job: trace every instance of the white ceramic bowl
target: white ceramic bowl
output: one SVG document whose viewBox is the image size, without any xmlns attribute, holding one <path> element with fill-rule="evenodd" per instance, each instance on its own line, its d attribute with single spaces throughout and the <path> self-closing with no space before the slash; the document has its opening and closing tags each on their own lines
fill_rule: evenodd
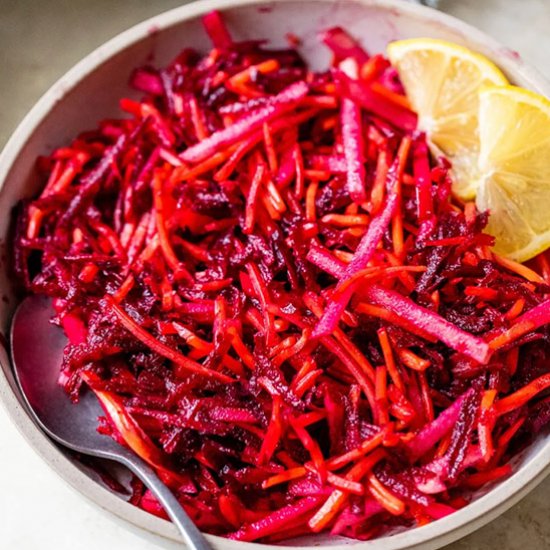
<svg viewBox="0 0 550 550">
<path fill-rule="evenodd" d="M 222 10 L 234 35 L 239 39 L 268 38 L 273 45 L 284 45 L 284 34 L 291 31 L 303 40 L 302 53 L 314 67 L 325 67 L 329 60 L 329 53 L 316 38 L 317 31 L 330 26 L 339 25 L 349 30 L 371 52 L 383 51 L 388 41 L 401 38 L 428 36 L 461 43 L 492 58 L 514 83 L 550 96 L 550 85 L 534 70 L 524 65 L 517 55 L 480 32 L 456 19 L 430 9 L 396 0 L 207 0 L 183 6 L 148 20 L 119 35 L 90 54 L 57 82 L 39 101 L 19 126 L 0 157 L 0 244 L 9 243 L 10 212 L 18 200 L 37 192 L 39 182 L 35 170 L 35 159 L 67 141 L 81 130 L 95 127 L 98 120 L 117 113 L 118 98 L 131 93 L 127 86 L 128 76 L 133 68 L 151 60 L 160 65 L 167 63 L 186 45 L 206 51 L 210 47 L 200 22 L 200 16 L 213 9 Z M 341 549 L 344 544 L 358 544 L 363 550 L 434 549 L 458 539 L 493 519 L 515 503 L 540 482 L 550 470 L 550 439 L 541 438 L 517 459 L 513 475 L 476 499 L 464 509 L 429 525 L 368 542 L 359 542 L 327 537 L 301 539 L 293 545 L 302 547 L 326 545 Z M 167 540 L 179 540 L 177 532 L 171 524 L 132 506 L 105 488 L 94 474 L 50 442 L 33 423 L 23 407 L 11 370 L 7 349 L 0 344 L 0 398 L 14 422 L 30 444 L 58 474 L 78 491 L 99 506 L 142 532 Z M 9 266 L 3 257 L 0 266 L 0 336 L 7 336 L 10 318 L 17 301 L 11 290 Z M 217 537 L 208 537 L 216 550 L 236 550 L 252 544 L 230 541 Z M 256 544 L 256 548 L 275 548 Z"/>
</svg>

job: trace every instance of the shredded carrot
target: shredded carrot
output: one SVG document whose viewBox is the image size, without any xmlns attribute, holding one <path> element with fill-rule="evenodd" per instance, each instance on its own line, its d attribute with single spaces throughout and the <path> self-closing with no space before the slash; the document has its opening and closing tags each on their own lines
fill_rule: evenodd
<svg viewBox="0 0 550 550">
<path fill-rule="evenodd" d="M 271 133 L 270 128 L 268 123 L 263 123 L 263 135 L 264 141 L 268 162 L 269 168 L 272 174 L 276 173 L 278 167 L 278 163 L 277 154 L 273 142 L 273 138 Z"/>
<path fill-rule="evenodd" d="M 253 230 L 256 218 L 256 208 L 257 198 L 259 194 L 260 188 L 264 178 L 265 166 L 261 161 L 257 165 L 256 171 L 252 180 L 248 194 L 246 203 L 245 220 L 243 227 L 243 232 L 250 234 Z"/>
<path fill-rule="evenodd" d="M 421 358 L 416 354 L 410 350 L 406 348 L 397 348 L 397 354 L 399 358 L 405 366 L 414 370 L 422 372 L 426 370 L 431 364 L 429 360 Z"/>
<path fill-rule="evenodd" d="M 517 274 L 531 282 L 540 283 L 545 283 L 545 280 L 537 273 L 523 264 L 521 264 L 510 259 L 498 255 L 493 252 L 492 254 L 493 258 L 498 264 L 507 269 Z"/>
<path fill-rule="evenodd" d="M 525 298 L 518 298 L 514 303 L 510 309 L 506 312 L 505 317 L 507 320 L 512 321 L 521 314 L 525 306 Z"/>
<path fill-rule="evenodd" d="M 380 344 L 388 372 L 389 375 L 393 382 L 400 391 L 404 393 L 405 387 L 397 366 L 394 359 L 393 353 L 388 335 L 386 329 L 379 329 L 378 336 Z"/>
<path fill-rule="evenodd" d="M 368 489 L 375 499 L 389 512 L 394 515 L 400 515 L 404 513 L 405 509 L 405 503 L 392 494 L 378 479 L 372 472 L 368 477 Z"/>
<path fill-rule="evenodd" d="M 196 136 L 199 141 L 205 139 L 209 135 L 207 131 L 204 123 L 203 116 L 199 107 L 196 99 L 193 97 L 189 100 L 189 104 L 191 113 L 191 118 L 195 131 Z"/>
<path fill-rule="evenodd" d="M 106 298 L 109 310 L 114 313 L 121 324 L 130 332 L 143 343 L 161 355 L 174 362 L 185 371 L 198 373 L 208 377 L 217 379 L 226 383 L 231 383 L 235 380 L 227 376 L 206 368 L 200 364 L 190 360 L 180 353 L 157 340 L 149 333 L 142 328 L 122 309 L 110 298 Z"/>
</svg>

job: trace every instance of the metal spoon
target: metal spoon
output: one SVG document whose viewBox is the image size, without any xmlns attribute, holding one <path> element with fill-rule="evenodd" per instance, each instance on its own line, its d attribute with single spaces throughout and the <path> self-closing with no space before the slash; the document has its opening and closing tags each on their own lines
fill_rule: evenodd
<svg viewBox="0 0 550 550">
<path fill-rule="evenodd" d="M 81 397 L 78 404 L 73 404 L 57 382 L 64 349 L 67 340 L 61 329 L 51 324 L 50 320 L 54 313 L 50 298 L 34 295 L 26 298 L 19 306 L 13 318 L 11 329 L 11 351 L 15 374 L 25 400 L 34 419 L 49 436 L 58 443 L 80 453 L 112 460 L 123 464 L 142 480 L 160 502 L 171 519 L 178 528 L 187 546 L 194 550 L 212 550 L 204 536 L 193 523 L 170 490 L 158 477 L 151 467 L 131 451 L 121 446 L 112 439 L 97 432 L 97 419 L 103 412 L 98 400 L 92 392 L 85 392 Z"/>
</svg>

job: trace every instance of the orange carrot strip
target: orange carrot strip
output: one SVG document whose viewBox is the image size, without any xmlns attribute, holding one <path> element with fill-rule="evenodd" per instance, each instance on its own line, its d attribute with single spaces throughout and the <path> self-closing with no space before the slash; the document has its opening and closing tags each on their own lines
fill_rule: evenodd
<svg viewBox="0 0 550 550">
<path fill-rule="evenodd" d="M 198 105 L 196 98 L 192 96 L 189 101 L 190 108 L 191 112 L 191 118 L 197 139 L 200 141 L 204 140 L 209 134 L 205 126 L 203 116 Z"/>
<path fill-rule="evenodd" d="M 262 482 L 262 488 L 265 489 L 302 477 L 307 474 L 307 469 L 301 466 L 299 467 L 292 468 L 280 474 L 275 475 L 267 479 Z"/>
<path fill-rule="evenodd" d="M 397 348 L 397 354 L 402 363 L 406 366 L 414 370 L 422 372 L 426 370 L 431 364 L 429 360 L 420 357 L 410 350 L 406 348 Z"/>
<path fill-rule="evenodd" d="M 526 279 L 532 282 L 539 283 L 545 283 L 545 280 L 541 276 L 531 269 L 524 265 L 507 258 L 497 255 L 499 254 L 492 253 L 494 261 L 503 267 L 517 274 L 521 277 Z"/>
<path fill-rule="evenodd" d="M 357 448 L 340 455 L 330 458 L 327 462 L 327 468 L 332 471 L 341 469 L 342 468 L 351 462 L 359 459 L 365 455 L 373 451 L 383 443 L 386 433 L 383 428 L 382 430 L 368 439 L 364 440 Z"/>
<path fill-rule="evenodd" d="M 274 146 L 273 139 L 270 129 L 269 125 L 267 122 L 263 124 L 263 134 L 264 142 L 270 171 L 273 175 L 277 172 L 278 168 L 278 163 L 277 154 Z"/>
<path fill-rule="evenodd" d="M 279 442 L 282 432 L 282 422 L 280 417 L 281 413 L 282 398 L 279 396 L 274 396 L 273 401 L 271 417 L 268 428 L 258 455 L 258 463 L 261 464 L 269 462 Z"/>
<path fill-rule="evenodd" d="M 160 246 L 166 261 L 172 270 L 177 273 L 182 273 L 191 278 L 187 271 L 176 255 L 170 242 L 165 222 L 164 215 L 163 186 L 163 179 L 158 171 L 153 178 L 153 194 L 157 232 Z"/>
<path fill-rule="evenodd" d="M 519 298 L 507 312 L 506 311 L 505 317 L 507 320 L 512 321 L 521 314 L 524 308 L 526 303 L 524 298 Z"/>
<path fill-rule="evenodd" d="M 141 327 L 108 295 L 105 299 L 108 306 L 109 310 L 113 312 L 123 327 L 133 334 L 139 340 L 158 354 L 175 363 L 185 371 L 192 372 L 227 383 L 231 383 L 235 381 L 228 376 L 207 368 L 196 362 L 189 359 L 176 350 L 166 345 L 159 341 L 152 335 Z"/>
<path fill-rule="evenodd" d="M 550 386 L 550 374 L 546 374 L 539 377 L 520 389 L 513 393 L 496 402 L 494 406 L 497 417 L 500 416 L 518 408 L 522 406 L 536 395 Z"/>
<path fill-rule="evenodd" d="M 359 225 L 360 226 L 367 226 L 370 222 L 370 217 L 366 215 L 362 214 L 353 215 L 341 214 L 328 214 L 321 218 L 322 222 L 327 224 L 334 225 L 338 227 L 346 227 Z"/>
<path fill-rule="evenodd" d="M 255 65 L 250 66 L 240 72 L 235 74 L 228 79 L 227 83 L 234 85 L 243 85 L 249 82 L 251 79 L 253 72 L 257 72 L 262 74 L 266 74 L 277 71 L 280 67 L 280 65 L 278 61 L 274 59 L 270 59 Z"/>
<path fill-rule="evenodd" d="M 243 226 L 243 232 L 246 234 L 251 234 L 254 227 L 256 216 L 256 202 L 259 192 L 260 186 L 263 180 L 265 171 L 265 166 L 262 161 L 257 164 L 256 171 L 252 180 L 246 201 L 245 220 Z"/>
<path fill-rule="evenodd" d="M 403 107 L 410 110 L 411 108 L 410 102 L 406 96 L 393 92 L 378 82 L 376 81 L 371 84 L 371 89 L 375 92 L 383 96 L 387 99 L 399 106 Z"/>
<path fill-rule="evenodd" d="M 378 337 L 388 372 L 393 382 L 399 390 L 403 393 L 405 392 L 405 387 L 397 366 L 395 362 L 388 335 L 386 329 L 384 328 L 378 330 Z"/>
<path fill-rule="evenodd" d="M 404 513 L 405 509 L 405 503 L 390 492 L 378 479 L 372 472 L 368 477 L 368 488 L 373 497 L 389 512 L 393 515 L 400 515 Z"/>
<path fill-rule="evenodd" d="M 492 436 L 492 429 L 494 422 L 489 418 L 492 405 L 497 395 L 497 390 L 486 390 L 483 395 L 480 406 L 480 411 L 477 430 L 481 453 L 485 461 L 488 462 L 494 451 Z"/>
<path fill-rule="evenodd" d="M 316 209 L 315 200 L 317 192 L 319 185 L 319 181 L 313 181 L 308 187 L 306 193 L 306 204 L 305 208 L 306 216 L 306 220 L 312 222 L 316 220 Z"/>
<path fill-rule="evenodd" d="M 129 274 L 117 290 L 112 295 L 113 300 L 117 303 L 120 303 L 128 294 L 133 287 L 135 283 L 135 279 L 133 275 Z"/>
<path fill-rule="evenodd" d="M 372 207 L 371 208 L 371 214 L 374 215 L 381 209 L 384 199 L 387 176 L 390 166 L 388 154 L 385 148 L 379 151 L 377 162 L 375 180 L 372 187 L 370 199 Z"/>
<path fill-rule="evenodd" d="M 346 502 L 349 494 L 339 489 L 335 489 L 321 507 L 309 521 L 308 524 L 312 531 L 318 532 L 325 528 L 342 508 Z M 384 450 L 376 450 L 370 455 L 364 458 L 350 469 L 344 478 L 354 481 L 360 481 L 385 455 Z"/>
</svg>

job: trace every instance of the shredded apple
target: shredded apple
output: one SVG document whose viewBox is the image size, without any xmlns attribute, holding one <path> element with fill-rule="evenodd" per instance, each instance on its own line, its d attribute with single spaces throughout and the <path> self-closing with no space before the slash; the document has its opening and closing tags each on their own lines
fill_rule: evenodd
<svg viewBox="0 0 550 550">
<path fill-rule="evenodd" d="M 133 450 L 156 469 L 201 529 L 236 540 L 273 542 L 320 531 L 361 539 L 436 520 L 466 505 L 478 487 L 511 474 L 509 462 L 550 421 L 550 375 L 548 258 L 543 254 L 527 267 L 496 256 L 491 250 L 492 238 L 482 232 L 489 216 L 453 198 L 448 161 L 431 158 L 395 72 L 383 55 L 370 56 L 340 27 L 325 31 L 321 38 L 333 52 L 333 65 L 324 72 L 311 72 L 295 49 L 268 50 L 261 41 L 235 42 L 215 11 L 203 18 L 214 47 L 205 57 L 187 48 L 166 69 L 140 68 L 132 76 L 132 85 L 145 94 L 142 100 L 122 99 L 127 118 L 108 120 L 38 162 L 46 183 L 39 198 L 23 204 L 18 220 L 15 254 L 16 268 L 28 291 L 50 295 L 68 339 L 59 380 L 74 401 L 86 386 L 96 393 L 106 412 L 98 428 Z M 151 494 L 136 480 L 131 502 L 164 518 L 164 512 Z"/>
</svg>

